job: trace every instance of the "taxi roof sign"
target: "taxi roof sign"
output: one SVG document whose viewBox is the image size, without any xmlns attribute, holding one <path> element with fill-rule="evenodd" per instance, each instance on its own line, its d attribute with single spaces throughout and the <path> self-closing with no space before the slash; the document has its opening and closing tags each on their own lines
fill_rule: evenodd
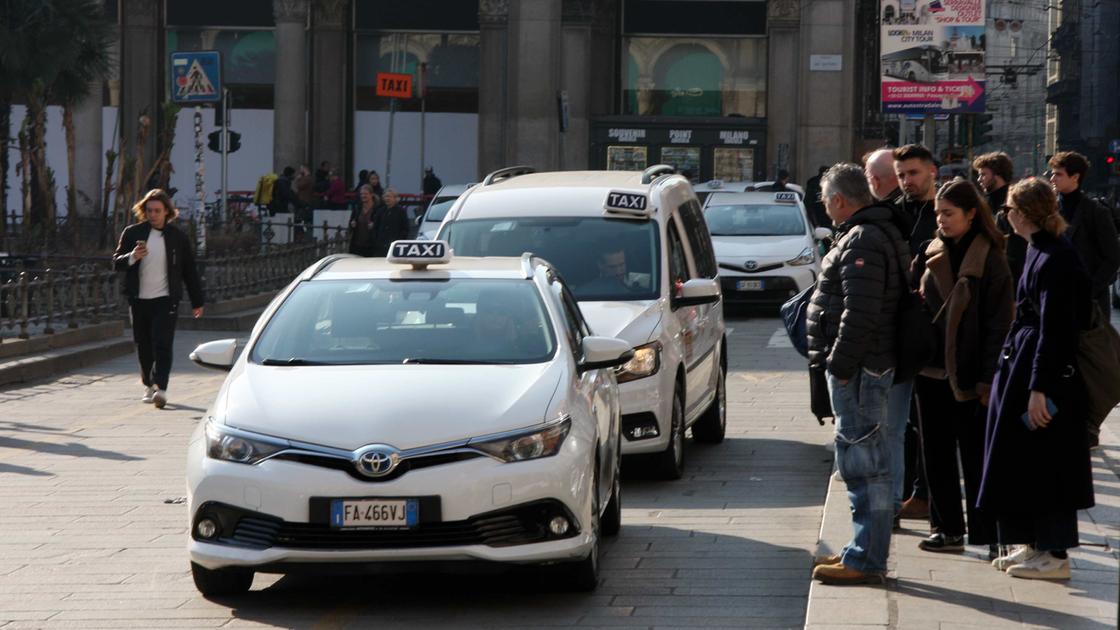
<svg viewBox="0 0 1120 630">
<path fill-rule="evenodd" d="M 451 260 L 451 251 L 446 241 L 440 240 L 435 241 L 427 240 L 399 240 L 392 243 L 387 258 L 388 262 L 396 264 L 408 264 L 417 269 L 423 269 L 432 264 L 448 264 Z"/>
<path fill-rule="evenodd" d="M 604 205 L 604 210 L 611 213 L 617 213 L 643 217 L 649 216 L 650 210 L 648 202 L 648 196 L 644 193 L 612 190 L 608 192 Z"/>
<path fill-rule="evenodd" d="M 774 198 L 777 203 L 797 203 L 797 193 L 790 191 L 788 192 L 776 192 Z"/>
</svg>

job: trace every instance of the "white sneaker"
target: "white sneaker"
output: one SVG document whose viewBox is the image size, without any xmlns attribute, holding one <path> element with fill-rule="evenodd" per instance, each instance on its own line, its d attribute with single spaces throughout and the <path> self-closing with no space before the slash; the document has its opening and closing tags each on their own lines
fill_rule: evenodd
<svg viewBox="0 0 1120 630">
<path fill-rule="evenodd" d="M 150 386 L 145 389 L 145 392 L 142 398 L 142 402 L 148 404 L 152 403 L 156 388 L 152 386 Z"/>
<path fill-rule="evenodd" d="M 167 402 L 166 392 L 157 388 L 156 388 L 153 395 L 152 401 L 156 408 L 163 409 Z"/>
<path fill-rule="evenodd" d="M 1009 547 L 1010 550 L 1007 555 L 1002 556 L 992 561 L 992 566 L 1001 571 L 1006 571 L 1011 567 L 1029 560 L 1038 554 L 1031 545 L 1022 545 L 1017 547 Z"/>
<path fill-rule="evenodd" d="M 1064 559 L 1055 558 L 1050 552 L 1041 552 L 1025 562 L 1012 566 L 1007 570 L 1007 574 L 1013 577 L 1029 579 L 1044 579 L 1067 580 L 1071 578 L 1071 572 L 1068 558 Z"/>
</svg>

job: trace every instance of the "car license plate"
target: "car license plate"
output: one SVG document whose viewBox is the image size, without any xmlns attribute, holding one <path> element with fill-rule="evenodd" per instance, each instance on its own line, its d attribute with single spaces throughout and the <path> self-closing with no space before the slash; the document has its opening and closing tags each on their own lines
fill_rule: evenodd
<svg viewBox="0 0 1120 630">
<path fill-rule="evenodd" d="M 419 502 L 414 499 L 337 499 L 331 501 L 331 526 L 335 528 L 391 528 L 402 529 L 416 526 L 419 521 Z"/>
<path fill-rule="evenodd" d="M 763 290 L 763 280 L 741 280 L 743 281 L 737 281 L 736 289 L 740 291 L 759 291 Z"/>
</svg>

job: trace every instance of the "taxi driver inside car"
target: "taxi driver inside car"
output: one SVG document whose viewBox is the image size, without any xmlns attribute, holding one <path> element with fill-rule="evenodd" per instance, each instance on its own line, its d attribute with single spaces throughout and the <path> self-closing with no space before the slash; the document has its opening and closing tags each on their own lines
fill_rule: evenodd
<svg viewBox="0 0 1120 630">
<path fill-rule="evenodd" d="M 589 590 L 597 583 L 599 536 L 616 534 L 620 521 L 620 410 L 614 368 L 633 358 L 629 342 L 591 335 L 554 268 L 529 254 L 518 258 L 455 258 L 444 241 L 397 241 L 384 260 L 332 255 L 308 269 L 270 305 L 253 331 L 246 351 L 238 355 L 236 339 L 200 345 L 190 357 L 201 365 L 231 372 L 192 440 L 187 459 L 191 517 L 190 557 L 195 584 L 205 596 L 248 591 L 255 571 L 283 572 L 287 563 L 477 560 L 554 565 L 568 583 Z"/>
</svg>

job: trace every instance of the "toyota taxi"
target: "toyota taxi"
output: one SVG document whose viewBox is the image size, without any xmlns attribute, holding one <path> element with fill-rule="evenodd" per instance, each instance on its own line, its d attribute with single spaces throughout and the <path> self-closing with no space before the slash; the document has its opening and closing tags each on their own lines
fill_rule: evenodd
<svg viewBox="0 0 1120 630">
<path fill-rule="evenodd" d="M 713 241 L 724 299 L 726 304 L 779 305 L 812 284 L 820 270 L 819 241 L 832 236 L 827 228 L 813 228 L 807 217 L 804 205 L 796 192 L 713 192 L 706 200 L 704 214 Z"/>
<path fill-rule="evenodd" d="M 531 251 L 557 266 L 595 333 L 626 340 L 634 347 L 635 357 L 617 370 L 622 400 L 623 454 L 647 456 L 658 474 L 670 480 L 682 477 L 685 433 L 690 427 L 695 440 L 716 443 L 724 439 L 726 423 L 725 404 L 726 342 L 715 258 L 700 206 L 687 179 L 666 165 L 656 165 L 643 172 L 599 171 L 537 173 L 527 167 L 512 167 L 489 174 L 481 183 L 465 192 L 452 206 L 439 233 L 460 256 L 518 256 Z"/>
<path fill-rule="evenodd" d="M 553 565 L 568 587 L 593 589 L 597 581 L 599 537 L 618 533 L 621 515 L 619 402 L 614 368 L 633 357 L 629 342 L 591 335 L 572 296 L 554 269 L 540 258 L 455 258 L 441 241 L 397 241 L 386 260 L 333 255 L 308 268 L 267 307 L 242 352 L 233 339 L 210 342 L 195 348 L 191 360 L 230 373 L 191 439 L 187 467 L 190 523 L 189 552 L 194 583 L 205 596 L 248 591 L 255 572 L 286 572 L 299 565 L 373 562 L 474 560 Z"/>
</svg>

